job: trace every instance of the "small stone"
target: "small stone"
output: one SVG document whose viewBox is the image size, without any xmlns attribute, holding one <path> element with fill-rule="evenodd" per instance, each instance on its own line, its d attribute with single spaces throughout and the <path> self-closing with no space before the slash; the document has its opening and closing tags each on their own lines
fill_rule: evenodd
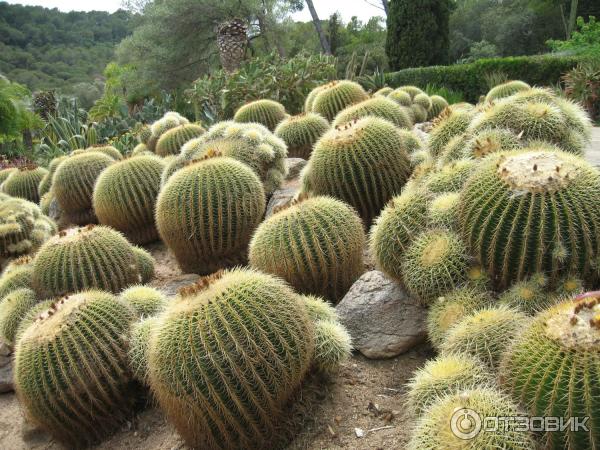
<svg viewBox="0 0 600 450">
<path fill-rule="evenodd" d="M 12 352 L 12 350 L 10 346 L 4 342 L 0 342 L 0 355 L 3 356 L 9 356 Z"/>
<path fill-rule="evenodd" d="M 185 274 L 166 280 L 161 286 L 157 286 L 157 289 L 161 291 L 168 298 L 176 296 L 179 290 L 184 287 L 191 285 L 197 282 L 201 277 L 196 274 Z"/>
<path fill-rule="evenodd" d="M 340 321 L 350 333 L 355 348 L 368 358 L 375 359 L 391 358 L 403 353 L 426 340 L 426 321 L 427 309 L 414 298 L 408 295 L 400 285 L 387 278 L 381 271 L 371 271 L 362 275 L 354 284 L 336 308 Z"/>
<path fill-rule="evenodd" d="M 363 438 L 365 435 L 365 431 L 363 429 L 359 428 L 354 428 L 355 434 L 357 438 Z"/>
<path fill-rule="evenodd" d="M 298 177 L 303 168 L 306 166 L 307 162 L 305 159 L 299 158 L 285 158 L 285 165 L 287 169 L 287 175 L 285 179 L 287 181 L 292 180 Z"/>
<path fill-rule="evenodd" d="M 5 393 L 14 392 L 13 377 L 13 362 L 11 359 L 11 362 L 0 368 L 0 394 Z"/>
<path fill-rule="evenodd" d="M 294 198 L 298 191 L 298 188 L 295 186 L 281 189 L 275 191 L 271 197 L 267 206 L 265 217 L 265 219 L 273 215 L 275 210 L 286 206 L 290 204 Z"/>
</svg>

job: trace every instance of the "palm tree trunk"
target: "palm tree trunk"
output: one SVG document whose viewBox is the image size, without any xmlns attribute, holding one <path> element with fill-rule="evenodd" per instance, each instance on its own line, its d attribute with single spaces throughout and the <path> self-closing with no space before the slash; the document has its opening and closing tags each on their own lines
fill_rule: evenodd
<svg viewBox="0 0 600 450">
<path fill-rule="evenodd" d="M 318 16 L 316 11 L 312 0 L 305 0 L 311 14 L 313 22 L 321 44 L 321 46 L 325 54 L 331 55 L 331 51 L 329 43 L 321 26 L 321 23 Z"/>
</svg>

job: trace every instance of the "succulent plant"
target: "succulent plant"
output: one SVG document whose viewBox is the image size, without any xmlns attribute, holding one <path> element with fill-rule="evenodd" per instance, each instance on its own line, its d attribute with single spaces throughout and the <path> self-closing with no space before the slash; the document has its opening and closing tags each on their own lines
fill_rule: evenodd
<svg viewBox="0 0 600 450">
<path fill-rule="evenodd" d="M 21 288 L 12 291 L 0 299 L 0 339 L 10 346 L 14 346 L 15 340 L 16 332 L 20 322 L 26 314 L 37 302 L 35 292 L 27 288 Z"/>
<path fill-rule="evenodd" d="M 152 332 L 158 322 L 158 318 L 154 316 L 150 316 L 134 322 L 131 328 L 129 339 L 128 359 L 130 367 L 134 377 L 145 386 L 149 386 L 149 380 L 148 353 L 150 342 Z"/>
<path fill-rule="evenodd" d="M 155 203 L 160 189 L 161 175 L 164 168 L 164 162 L 156 156 L 138 156 L 113 164 L 101 173 L 96 182 L 93 194 L 93 205 L 95 214 L 101 224 L 109 226 L 121 232 L 132 242 L 138 244 L 145 244 L 158 239 L 154 216 Z"/>
<path fill-rule="evenodd" d="M 150 137 L 145 143 L 150 150 L 150 151 L 155 152 L 158 141 L 163 134 L 169 130 L 176 127 L 189 124 L 189 121 L 178 113 L 170 111 L 165 114 L 162 118 L 153 123 L 150 127 Z"/>
<path fill-rule="evenodd" d="M 495 388 L 485 387 L 479 387 L 444 396 L 430 406 L 418 420 L 406 450 L 437 450 L 441 449 L 484 450 L 498 449 L 509 450 L 532 450 L 536 448 L 533 438 L 529 432 L 520 431 L 520 425 L 515 421 L 507 421 L 505 426 L 500 427 L 495 431 L 481 431 L 481 420 L 488 417 L 516 417 L 524 415 L 510 398 Z"/>
<path fill-rule="evenodd" d="M 197 285 L 182 289 L 180 296 L 159 318 L 153 330 L 149 348 L 150 386 L 167 417 L 190 447 L 208 449 L 248 449 L 275 446 L 280 436 L 286 404 L 303 382 L 312 363 L 315 343 L 313 325 L 299 297 L 284 283 L 275 277 L 250 270 L 237 269 L 202 279 Z"/>
<path fill-rule="evenodd" d="M 463 111 L 447 108 L 444 112 L 437 117 L 434 122 L 430 133 L 429 142 L 429 150 L 433 157 L 438 157 L 443 151 L 445 147 L 453 137 L 458 136 L 466 132 L 472 120 L 473 113 L 469 111 Z"/>
<path fill-rule="evenodd" d="M 288 157 L 296 157 L 308 159 L 317 140 L 330 129 L 329 123 L 320 115 L 313 113 L 303 113 L 303 114 L 288 117 L 279 123 L 273 134 L 279 138 L 287 145 L 288 153 Z"/>
<path fill-rule="evenodd" d="M 508 101 L 503 101 L 489 108 L 473 120 L 469 128 L 471 134 L 476 134 L 485 130 L 496 128 L 506 129 L 520 136 L 524 142 L 539 141 L 547 142 L 558 146 L 562 149 L 571 153 L 582 155 L 585 147 L 585 141 L 576 137 L 568 126 L 564 116 L 559 108 L 547 103 L 523 103 Z"/>
<path fill-rule="evenodd" d="M 30 325 L 21 335 L 16 349 L 14 383 L 21 404 L 27 415 L 33 422 L 69 448 L 77 448 L 90 445 L 122 425 L 132 412 L 131 375 L 127 365 L 127 346 L 126 337 L 134 315 L 128 306 L 108 293 L 97 291 L 87 291 L 55 302 Z"/>
<path fill-rule="evenodd" d="M 444 228 L 452 230 L 456 229 L 458 224 L 458 213 L 460 201 L 460 194 L 457 192 L 444 192 L 433 197 L 428 205 L 427 218 L 429 224 L 435 228 Z"/>
<path fill-rule="evenodd" d="M 437 194 L 445 192 L 456 192 L 460 191 L 476 167 L 476 163 L 472 160 L 466 159 L 461 159 L 444 166 L 440 169 L 429 173 L 424 180 L 424 186 L 431 192 Z"/>
<path fill-rule="evenodd" d="M 82 153 L 95 152 L 101 153 L 112 158 L 113 160 L 118 161 L 123 159 L 123 156 L 119 150 L 113 146 L 100 144 L 101 145 L 95 145 L 87 148 L 81 151 Z M 72 154 L 77 154 L 78 150 L 74 151 L 76 152 L 72 152 Z"/>
<path fill-rule="evenodd" d="M 138 142 L 141 144 L 147 144 L 150 140 L 152 136 L 151 126 L 147 125 L 143 125 L 139 130 L 137 134 Z"/>
<path fill-rule="evenodd" d="M 4 181 L 14 172 L 19 169 L 12 167 L 8 167 L 10 168 L 1 169 L 0 172 L 0 187 Z M 1 192 L 1 188 L 0 190 Z"/>
<path fill-rule="evenodd" d="M 410 107 L 412 104 L 412 99 L 409 93 L 399 89 L 396 89 L 386 97 L 394 101 L 400 105 L 406 107 Z"/>
<path fill-rule="evenodd" d="M 387 97 L 390 93 L 394 91 L 394 89 L 386 86 L 376 91 L 373 95 L 374 97 L 376 96 L 380 96 Z"/>
<path fill-rule="evenodd" d="M 152 154 L 152 153 L 145 143 L 141 143 L 137 145 L 136 145 L 132 151 L 130 156 L 132 157 L 144 155 L 148 154 Z"/>
<path fill-rule="evenodd" d="M 402 141 L 401 147 L 410 155 L 414 154 L 414 153 L 425 149 L 423 141 L 411 130 L 400 129 L 398 132 L 400 134 Z"/>
<path fill-rule="evenodd" d="M 43 215 L 39 207 L 31 202 L 18 198 L 8 197 L 4 200 L 0 199 L 0 259 L 5 258 L 22 255 L 36 250 L 39 246 L 53 235 L 56 231 L 56 226 L 52 220 Z"/>
<path fill-rule="evenodd" d="M 491 154 L 506 151 L 516 150 L 522 147 L 524 143 L 519 136 L 509 130 L 497 128 L 484 130 L 471 137 L 465 144 L 463 148 L 463 157 L 468 158 L 481 159 Z"/>
<path fill-rule="evenodd" d="M 34 263 L 33 286 L 40 299 L 53 298 L 95 288 L 117 293 L 127 286 L 140 282 L 140 273 L 132 245 L 118 232 L 107 227 L 90 225 L 84 228 L 74 228 L 61 232 L 43 245 L 35 256 Z"/>
<path fill-rule="evenodd" d="M 432 107 L 432 101 L 430 97 L 425 93 L 422 93 L 415 95 L 413 99 L 413 103 L 419 105 L 428 112 Z"/>
<path fill-rule="evenodd" d="M 424 107 L 419 104 L 414 103 L 410 107 L 410 111 L 412 111 L 412 116 L 414 123 L 422 123 L 426 121 L 427 121 L 428 116 L 428 112 L 427 111 Z"/>
<path fill-rule="evenodd" d="M 341 128 L 329 131 L 316 144 L 304 175 L 306 185 L 310 187 L 310 195 L 329 195 L 345 201 L 356 209 L 367 227 L 384 206 L 394 195 L 398 194 L 410 175 L 411 168 L 407 152 L 402 147 L 403 140 L 396 127 L 388 121 L 373 117 L 366 117 Z"/>
<path fill-rule="evenodd" d="M 159 194 L 156 207 L 156 217 L 157 227 L 162 239 L 173 252 L 181 268 L 186 272 L 209 274 L 221 268 L 242 263 L 246 260 L 247 247 L 253 232 L 262 219 L 265 209 L 265 195 L 261 182 L 253 171 L 246 165 L 230 158 L 214 157 L 190 165 L 176 172 L 168 181 Z"/>
<path fill-rule="evenodd" d="M 490 295 L 482 289 L 472 283 L 466 283 L 465 285 L 439 298 L 433 303 L 429 309 L 427 317 L 427 327 L 429 340 L 438 351 L 443 343 L 449 330 L 458 323 L 465 317 L 493 304 Z"/>
<path fill-rule="evenodd" d="M 188 142 L 182 150 L 181 157 L 170 163 L 163 174 L 163 186 L 170 176 L 189 161 L 215 155 L 226 156 L 240 161 L 251 167 L 261 180 L 267 195 L 271 194 L 279 188 L 287 172 L 285 161 L 287 155 L 286 144 L 263 126 L 258 124 L 240 124 L 232 122 L 220 122 L 212 127 L 202 138 Z"/>
<path fill-rule="evenodd" d="M 491 155 L 480 164 L 463 188 L 459 213 L 462 235 L 469 248 L 492 278 L 497 288 L 501 289 L 536 272 L 542 272 L 549 277 L 550 286 L 558 279 L 570 273 L 578 273 L 584 280 L 593 281 L 597 276 L 596 262 L 599 256 L 600 244 L 600 212 L 595 206 L 600 200 L 600 173 L 585 161 L 569 153 L 542 151 L 516 151 Z"/>
<path fill-rule="evenodd" d="M 431 120 L 439 116 L 449 105 L 445 98 L 438 95 L 434 95 L 430 97 L 431 103 L 431 107 L 428 112 L 428 120 Z"/>
<path fill-rule="evenodd" d="M 40 182 L 38 186 L 38 194 L 41 199 L 44 195 L 50 191 L 53 176 L 60 163 L 67 159 L 67 156 L 62 156 L 53 158 L 48 167 L 48 172 L 44 176 Z"/>
<path fill-rule="evenodd" d="M 350 122 L 369 116 L 373 116 L 387 120 L 400 128 L 412 131 L 413 123 L 411 118 L 404 107 L 400 106 L 395 102 L 384 97 L 373 97 L 358 103 L 350 106 L 338 113 L 332 123 L 332 127 L 343 127 Z"/>
<path fill-rule="evenodd" d="M 598 319 L 600 311 L 598 292 L 593 292 L 563 302 L 539 314 L 523 331 L 504 355 L 500 370 L 500 379 L 503 386 L 526 407 L 532 416 L 558 417 L 567 419 L 590 417 L 586 424 L 588 430 L 573 430 L 568 426 L 564 429 L 546 433 L 541 437 L 540 448 L 581 450 L 595 448 L 600 440 L 600 430 L 595 419 L 600 409 L 597 381 L 600 377 L 599 352 L 596 344 L 600 338 Z"/>
<path fill-rule="evenodd" d="M 45 301 L 36 302 L 33 306 L 28 309 L 20 320 L 16 329 L 14 341 L 16 346 L 20 338 L 30 325 L 32 325 L 41 315 L 49 310 L 56 301 L 55 299 L 43 300 Z"/>
<path fill-rule="evenodd" d="M 498 304 L 505 305 L 517 309 L 529 315 L 533 315 L 542 310 L 550 306 L 554 303 L 553 299 L 549 292 L 548 285 L 548 280 L 546 276 L 538 272 L 523 280 L 516 283 L 498 297 Z"/>
<path fill-rule="evenodd" d="M 466 248 L 458 235 L 451 231 L 434 229 L 422 233 L 414 239 L 402 256 L 400 269 L 403 283 L 409 292 L 419 298 L 422 303 L 429 304 L 438 297 L 454 289 L 466 280 L 468 265 Z"/>
<path fill-rule="evenodd" d="M 532 88 L 530 85 L 522 81 L 518 80 L 509 81 L 496 86 L 489 91 L 485 98 L 485 102 L 490 102 L 498 100 L 507 97 L 511 96 L 521 91 L 526 91 Z"/>
<path fill-rule="evenodd" d="M 136 258 L 137 262 L 138 269 L 140 273 L 141 281 L 143 283 L 147 283 L 151 281 L 154 277 L 155 273 L 155 260 L 151 254 L 143 248 L 136 246 L 132 246 L 133 252 Z"/>
<path fill-rule="evenodd" d="M 46 192 L 45 194 L 40 197 L 40 209 L 41 213 L 47 216 L 50 212 L 50 206 L 53 201 L 55 201 L 55 198 L 52 192 Z"/>
<path fill-rule="evenodd" d="M 283 105 L 275 101 L 266 99 L 262 99 L 248 103 L 239 108 L 235 114 L 233 120 L 239 123 L 257 123 L 262 125 L 273 132 L 279 123 L 286 118 L 287 114 Z"/>
<path fill-rule="evenodd" d="M 314 323 L 315 341 L 315 352 L 313 360 L 314 368 L 319 372 L 326 374 L 335 374 L 343 362 L 349 359 L 352 353 L 352 340 L 350 335 L 346 328 L 337 321 L 325 320 L 319 320 Z"/>
<path fill-rule="evenodd" d="M 32 284 L 33 269 L 32 264 L 32 258 L 28 256 L 24 256 L 10 262 L 0 276 L 0 299 L 1 299 L 16 289 L 25 288 L 31 288 Z"/>
<path fill-rule="evenodd" d="M 492 369 L 497 369 L 501 356 L 513 339 L 528 323 L 528 319 L 526 315 L 518 310 L 502 306 L 486 307 L 478 310 L 466 316 L 459 322 L 449 329 L 440 348 L 443 354 L 449 354 L 464 353 L 478 358 Z"/>
<path fill-rule="evenodd" d="M 10 174 L 2 184 L 2 192 L 11 196 L 24 199 L 35 203 L 39 203 L 40 196 L 38 192 L 38 187 L 43 178 L 48 172 L 46 169 L 32 165 L 28 165 L 19 168 L 11 172 Z"/>
<path fill-rule="evenodd" d="M 313 107 L 314 101 L 317 95 L 328 87 L 327 83 L 326 85 L 321 85 L 316 87 L 310 91 L 305 100 L 304 108 L 304 112 L 306 113 L 313 112 Z"/>
<path fill-rule="evenodd" d="M 458 354 L 454 355 L 443 355 L 427 362 L 424 367 L 416 371 L 408 386 L 408 406 L 418 416 L 422 415 L 431 405 L 448 395 L 455 395 L 464 391 L 494 385 L 494 379 L 489 370 L 481 361 L 469 355 Z"/>
<path fill-rule="evenodd" d="M 364 270 L 363 257 L 365 238 L 362 223 L 356 212 L 341 201 L 328 197 L 314 197 L 297 203 L 274 214 L 258 227 L 250 243 L 249 260 L 251 266 L 266 273 L 277 275 L 287 281 L 300 293 L 320 295 L 334 302 L 339 301 Z"/>
<path fill-rule="evenodd" d="M 405 185 L 405 189 L 415 185 L 414 181 L 423 179 L 428 174 L 435 170 L 436 163 L 428 150 L 418 150 L 410 154 L 410 159 L 412 170 L 411 178 L 409 182 Z"/>
<path fill-rule="evenodd" d="M 403 91 L 409 94 L 411 98 L 411 100 L 414 100 L 417 95 L 425 93 L 421 90 L 421 89 L 415 86 L 408 85 L 406 86 L 402 86 L 396 89 L 402 91 Z"/>
<path fill-rule="evenodd" d="M 166 308 L 167 304 L 167 299 L 161 292 L 154 288 L 143 285 L 133 285 L 120 293 L 119 298 L 129 304 L 139 317 L 146 317 L 153 316 Z"/>
<path fill-rule="evenodd" d="M 358 83 L 346 80 L 334 81 L 328 84 L 317 94 L 312 103 L 312 111 L 321 115 L 331 122 L 339 112 L 352 105 L 368 99 L 368 95 Z"/>
<path fill-rule="evenodd" d="M 370 251 L 376 261 L 377 267 L 389 277 L 397 281 L 402 279 L 400 267 L 403 256 L 411 242 L 422 230 L 423 226 L 426 222 L 428 202 L 429 198 L 423 190 L 408 190 L 390 200 L 375 222 L 371 230 L 369 239 Z"/>
<path fill-rule="evenodd" d="M 63 212 L 64 221 L 79 225 L 97 222 L 93 209 L 92 202 L 94 185 L 101 172 L 116 161 L 112 158 L 99 152 L 86 152 L 78 155 L 71 156 L 61 163 L 54 174 L 52 185 L 52 191 L 56 198 L 58 204 Z"/>
<path fill-rule="evenodd" d="M 170 155 L 179 155 L 184 144 L 193 139 L 198 138 L 206 132 L 201 126 L 193 124 L 184 124 L 168 130 L 161 135 L 156 144 L 155 153 L 160 156 L 163 157 Z"/>
<path fill-rule="evenodd" d="M 465 155 L 467 146 L 469 143 L 471 138 L 466 132 L 453 137 L 445 146 L 437 159 L 436 167 L 439 169 L 456 161 L 465 158 L 469 157 Z"/>
</svg>

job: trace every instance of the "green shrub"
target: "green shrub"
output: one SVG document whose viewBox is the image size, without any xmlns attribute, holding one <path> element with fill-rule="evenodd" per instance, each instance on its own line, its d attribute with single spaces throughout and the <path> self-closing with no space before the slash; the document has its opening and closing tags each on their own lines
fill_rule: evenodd
<svg viewBox="0 0 600 450">
<path fill-rule="evenodd" d="M 489 90 L 484 75 L 491 72 L 504 72 L 509 78 L 522 80 L 532 85 L 555 85 L 560 79 L 561 75 L 575 67 L 581 59 L 576 57 L 542 55 L 529 57 L 524 56 L 516 57 L 482 59 L 469 64 L 445 66 L 436 66 L 404 69 L 400 71 L 387 74 L 386 79 L 388 86 L 395 87 L 410 84 L 424 86 L 429 84 L 448 87 L 446 88 L 462 93 L 467 101 L 475 102 Z"/>
</svg>

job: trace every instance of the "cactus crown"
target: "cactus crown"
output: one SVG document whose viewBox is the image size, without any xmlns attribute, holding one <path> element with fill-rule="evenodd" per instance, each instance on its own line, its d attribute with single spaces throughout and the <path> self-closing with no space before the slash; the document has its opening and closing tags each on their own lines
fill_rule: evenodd
<svg viewBox="0 0 600 450">
<path fill-rule="evenodd" d="M 519 154 L 511 155 L 505 158 L 500 158 L 497 170 L 498 176 L 512 189 L 518 191 L 528 191 L 532 193 L 541 192 L 555 192 L 566 186 L 571 180 L 577 176 L 578 167 L 568 160 L 561 158 L 558 154 L 547 152 L 529 152 Z"/>
<path fill-rule="evenodd" d="M 595 291 L 578 296 L 571 302 L 565 302 L 560 304 L 553 308 L 547 316 L 543 326 L 547 337 L 559 343 L 563 348 L 589 350 L 596 348 L 597 344 L 600 340 L 600 291 Z"/>
</svg>

